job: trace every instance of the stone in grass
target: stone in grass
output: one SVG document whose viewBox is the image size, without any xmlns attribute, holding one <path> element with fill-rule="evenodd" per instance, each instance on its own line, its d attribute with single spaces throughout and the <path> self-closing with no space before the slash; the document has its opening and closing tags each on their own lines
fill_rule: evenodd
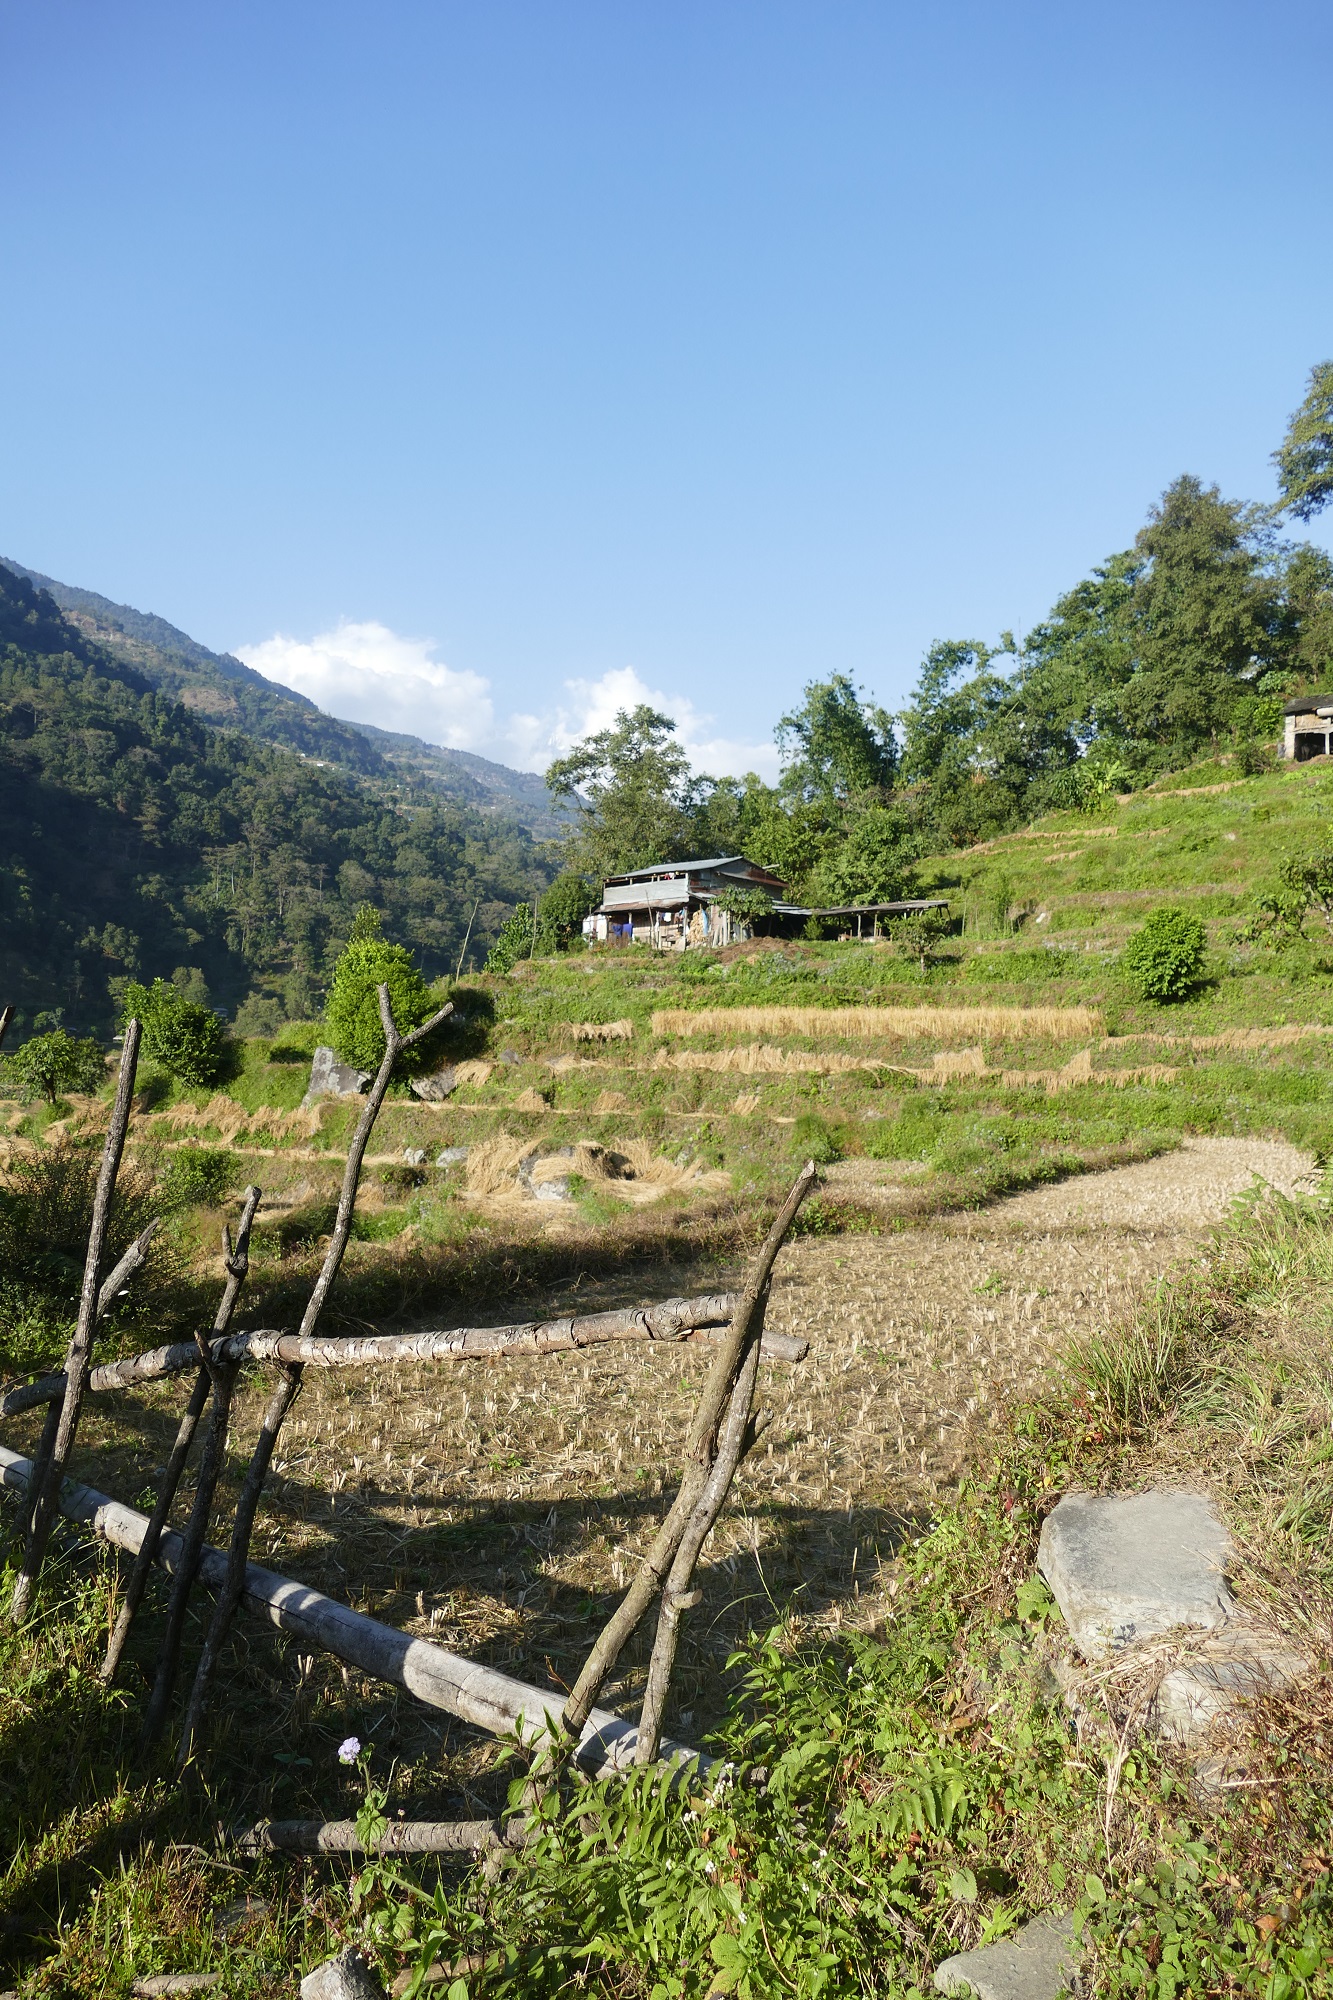
<svg viewBox="0 0 1333 2000">
<path fill-rule="evenodd" d="M 361 1071 L 340 1062 L 333 1047 L 319 1046 L 314 1050 L 310 1078 L 303 1102 L 303 1108 L 307 1108 L 320 1097 L 350 1097 L 363 1093 L 371 1079 L 369 1072 Z"/>
<path fill-rule="evenodd" d="M 442 1102 L 457 1088 L 457 1070 L 450 1065 L 431 1075 L 414 1078 L 410 1082 L 409 1088 L 418 1099 L 425 1102 Z"/>
<path fill-rule="evenodd" d="M 1073 1919 L 1067 1916 L 1040 1916 L 1003 1941 L 949 1957 L 936 1970 L 933 1980 L 938 1991 L 947 1995 L 976 1994 L 979 2000 L 1054 2000 L 1069 1988 L 1076 1968 Z"/>
<path fill-rule="evenodd" d="M 349 1946 L 336 1957 L 322 1963 L 303 1978 L 300 1984 L 300 2000 L 385 2000 L 385 1988 L 361 1954 Z"/>
<path fill-rule="evenodd" d="M 1199 1494 L 1161 1490 L 1129 1495 L 1066 1494 L 1043 1523 L 1037 1565 L 1051 1589 L 1077 1649 L 1086 1660 L 1095 1661 L 1178 1628 L 1217 1629 L 1236 1616 L 1237 1607 L 1222 1575 L 1229 1551 L 1229 1536 L 1211 1500 Z"/>
<path fill-rule="evenodd" d="M 470 1149 L 466 1146 L 455 1146 L 442 1149 L 436 1156 L 435 1163 L 437 1168 L 446 1169 L 465 1163 Z"/>
<path fill-rule="evenodd" d="M 403 1152 L 404 1163 L 410 1167 L 420 1167 L 426 1165 L 426 1149 L 406 1147 Z"/>
</svg>

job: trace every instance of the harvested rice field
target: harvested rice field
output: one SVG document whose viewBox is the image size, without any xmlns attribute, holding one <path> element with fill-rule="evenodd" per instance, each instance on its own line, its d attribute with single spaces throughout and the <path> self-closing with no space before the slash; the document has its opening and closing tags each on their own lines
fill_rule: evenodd
<svg viewBox="0 0 1333 2000">
<path fill-rule="evenodd" d="M 1133 1297 L 1206 1242 L 1208 1229 L 1259 1176 L 1287 1192 L 1299 1191 L 1314 1162 L 1295 1147 L 1259 1140 L 1197 1140 L 1164 1157 L 1015 1196 L 978 1215 L 954 1215 L 887 1234 L 797 1238 L 782 1253 L 768 1325 L 811 1341 L 803 1364 L 767 1363 L 760 1394 L 774 1421 L 742 1474 L 700 1570 L 705 1602 L 689 1621 L 668 1727 L 685 1738 L 705 1730 L 719 1710 L 724 1662 L 738 1636 L 793 1609 L 813 1623 L 873 1626 L 893 1612 L 884 1567 L 958 1479 L 999 1404 L 1032 1384 L 1068 1338 L 1118 1318 Z M 705 1342 L 681 1346 L 622 1344 L 556 1355 L 363 1373 L 308 1371 L 256 1532 L 255 1557 L 396 1624 L 544 1686 L 568 1684 L 656 1526 L 710 1352 Z M 83 1475 L 128 1498 L 145 1488 L 168 1445 L 180 1386 L 100 1404 L 84 1435 Z M 342 1675 L 350 1696 L 396 1712 L 405 1750 L 424 1749 L 451 1798 L 480 1782 L 494 1752 L 465 1727 L 420 1713 Z M 584 1311 L 736 1285 L 742 1268 L 695 1265 L 626 1273 L 542 1299 L 543 1311 Z M 243 1399 L 232 1464 L 249 1452 L 262 1398 L 254 1382 Z M 631 1651 L 611 1701 L 635 1699 L 644 1654 Z M 342 1672 L 325 1660 L 302 1669 L 307 1679 Z"/>
</svg>

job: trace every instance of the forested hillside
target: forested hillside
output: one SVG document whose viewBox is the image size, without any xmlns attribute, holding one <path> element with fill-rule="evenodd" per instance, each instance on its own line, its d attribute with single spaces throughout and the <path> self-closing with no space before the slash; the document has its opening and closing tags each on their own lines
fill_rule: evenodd
<svg viewBox="0 0 1333 2000">
<path fill-rule="evenodd" d="M 471 947 L 484 949 L 516 900 L 546 881 L 549 872 L 529 836 L 516 824 L 448 803 L 420 785 L 318 767 L 297 755 L 203 723 L 137 670 L 73 628 L 47 593 L 0 565 L 0 982 L 26 1017 L 63 1009 L 68 1026 L 107 1031 L 117 979 L 198 972 L 215 1002 L 231 1011 L 243 1005 L 256 1028 L 314 1011 L 329 956 L 363 900 L 379 906 L 393 935 L 414 949 L 429 977 L 454 968 L 476 903 Z"/>
<path fill-rule="evenodd" d="M 49 595 L 77 630 L 203 720 L 374 777 L 409 780 L 447 798 L 480 811 L 510 817 L 540 836 L 558 827 L 542 777 L 410 736 L 330 717 L 306 697 L 263 676 L 232 655 L 214 653 L 164 619 L 51 578 L 4 557 L 6 566 Z"/>
</svg>

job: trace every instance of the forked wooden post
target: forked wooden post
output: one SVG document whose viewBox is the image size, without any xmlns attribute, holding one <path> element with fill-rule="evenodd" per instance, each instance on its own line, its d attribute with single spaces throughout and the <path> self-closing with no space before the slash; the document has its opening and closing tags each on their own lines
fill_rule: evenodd
<svg viewBox="0 0 1333 2000">
<path fill-rule="evenodd" d="M 563 1709 L 564 1728 L 576 1738 L 623 1649 L 667 1579 L 683 1539 L 708 1486 L 715 1462 L 717 1433 L 732 1401 L 739 1375 L 753 1353 L 756 1364 L 767 1292 L 774 1261 L 800 1206 L 816 1179 L 814 1162 L 807 1162 L 793 1185 L 762 1246 L 726 1336 L 720 1344 L 703 1388 L 687 1444 L 684 1472 L 678 1494 L 631 1587 L 598 1638 Z"/>
<path fill-rule="evenodd" d="M 35 1476 L 23 1563 L 13 1593 L 12 1616 L 20 1624 L 28 1614 L 36 1581 L 58 1507 L 60 1487 L 75 1438 L 101 1300 L 100 1273 L 115 1184 L 129 1122 L 141 1032 L 140 1023 L 132 1018 L 126 1025 L 118 1083 L 96 1189 L 77 1321 L 66 1358 L 64 1394 L 51 1440 L 49 1457 Z"/>
<path fill-rule="evenodd" d="M 237 1509 L 228 1554 L 228 1575 L 216 1603 L 188 1703 L 178 1753 L 178 1770 L 188 1765 L 207 1697 L 208 1685 L 242 1593 L 252 1531 L 264 1483 L 283 1422 L 300 1389 L 303 1363 L 283 1364 L 283 1374 L 266 1411 Z M 313 1336 L 338 1273 L 350 1236 L 364 1155 L 400 1053 L 424 1039 L 454 1011 L 450 1002 L 408 1036 L 400 1036 L 394 1022 L 388 986 L 378 987 L 379 1010 L 387 1045 L 349 1148 L 334 1227 L 325 1259 L 298 1329 L 299 1340 Z"/>
<path fill-rule="evenodd" d="M 131 1624 L 140 1606 L 148 1578 L 211 1385 L 216 1419 L 220 1371 L 213 1365 L 210 1342 L 200 1337 L 198 1344 L 201 1364 L 166 1467 L 147 1533 L 135 1559 L 101 1671 L 102 1680 L 109 1684 L 116 1673 Z M 214 1337 L 226 1334 L 248 1270 L 248 1244 L 261 1190 L 251 1184 L 245 1191 L 235 1250 L 227 1227 L 222 1231 L 226 1283 L 214 1322 Z M 216 1426 L 215 1420 L 207 1433 L 191 1523 L 207 1484 L 204 1512 L 206 1528 L 219 1454 L 214 1454 L 210 1480 L 209 1449 Z M 164 1658 L 170 1650 L 173 1604 L 168 1615 L 168 1637 L 164 1644 Z M 183 1606 L 177 1622 L 183 1623 Z"/>
</svg>

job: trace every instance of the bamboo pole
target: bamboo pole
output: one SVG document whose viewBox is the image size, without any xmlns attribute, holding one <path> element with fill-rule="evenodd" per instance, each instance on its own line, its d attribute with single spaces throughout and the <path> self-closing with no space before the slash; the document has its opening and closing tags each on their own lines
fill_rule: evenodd
<svg viewBox="0 0 1333 2000">
<path fill-rule="evenodd" d="M 0 1011 L 0 1046 L 2 1046 L 13 1018 L 15 1010 L 12 1004 L 6 1004 Z"/>
<path fill-rule="evenodd" d="M 210 1387 L 216 1403 L 222 1373 L 212 1362 L 207 1341 L 199 1340 L 200 1365 L 187 1408 L 182 1418 L 144 1540 L 131 1571 L 101 1671 L 101 1678 L 107 1685 L 114 1679 L 133 1619 L 140 1606 L 159 1538 L 168 1518 Z M 246 1188 L 234 1251 L 228 1227 L 223 1228 L 223 1247 L 226 1282 L 214 1323 L 214 1335 L 225 1335 L 248 1270 L 249 1235 L 261 1192 L 253 1185 Z M 201 1464 L 195 1511 L 205 1482 L 205 1463 Z M 172 1622 L 169 1610 L 168 1633 Z"/>
<path fill-rule="evenodd" d="M 243 1599 L 277 1627 L 293 1634 L 305 1650 L 321 1650 L 375 1679 L 400 1686 L 427 1707 L 450 1713 L 496 1736 L 514 1736 L 527 1745 L 540 1744 L 558 1724 L 560 1697 L 558 1691 L 537 1688 L 384 1624 L 290 1578 L 250 1562 L 243 1573 Z M 67 1480 L 60 1494 L 61 1511 L 71 1520 L 89 1526 L 103 1541 L 134 1555 L 149 1523 L 146 1515 L 94 1489 Z M 637 1730 L 635 1723 L 604 1710 L 593 1710 L 581 1731 L 576 1761 L 591 1776 L 605 1776 L 632 1766 Z M 33 1471 L 31 1461 L 0 1445 L 0 1485 L 23 1494 Z M 210 1591 L 220 1591 L 227 1577 L 228 1558 L 220 1549 L 205 1546 L 199 1566 L 199 1581 Z M 171 1575 L 182 1554 L 182 1536 L 168 1528 L 160 1538 L 156 1562 Z M 703 1769 L 712 1761 L 687 1746 L 668 1741 L 662 1755 L 674 1762 L 696 1760 Z"/>
<path fill-rule="evenodd" d="M 528 1821 L 520 1815 L 503 1822 L 492 1819 L 446 1822 L 390 1821 L 381 1839 L 367 1846 L 360 1838 L 355 1820 L 322 1822 L 317 1820 L 261 1821 L 237 1835 L 235 1846 L 245 1853 L 272 1852 L 306 1855 L 332 1853 L 385 1855 L 411 1853 L 479 1852 L 519 1846 Z"/>
<path fill-rule="evenodd" d="M 49 1456 L 34 1484 L 23 1562 L 13 1593 L 11 1615 L 16 1625 L 26 1618 L 58 1505 L 59 1491 L 77 1429 L 100 1303 L 99 1277 L 112 1200 L 130 1115 L 141 1031 L 139 1021 L 131 1018 L 126 1027 L 117 1089 L 96 1189 L 77 1321 L 67 1354 L 64 1393 Z"/>
<path fill-rule="evenodd" d="M 208 1685 L 241 1595 L 249 1546 L 262 1489 L 283 1422 L 301 1387 L 303 1363 L 282 1363 L 282 1378 L 270 1398 L 238 1504 L 229 1551 L 227 1580 L 217 1599 L 187 1706 L 178 1756 L 178 1770 L 188 1765 L 207 1696 Z M 363 1159 L 399 1055 L 425 1038 L 454 1011 L 451 1002 L 406 1036 L 400 1036 L 394 1021 L 388 985 L 378 987 L 379 1010 L 385 1037 L 385 1053 L 372 1084 L 349 1149 L 334 1226 L 326 1255 L 298 1329 L 298 1341 L 313 1336 L 339 1271 L 350 1237 Z"/>
<path fill-rule="evenodd" d="M 684 1472 L 678 1494 L 632 1585 L 598 1638 L 563 1709 L 563 1723 L 569 1733 L 576 1736 L 623 1649 L 665 1581 L 687 1525 L 706 1483 L 713 1463 L 713 1435 L 731 1396 L 751 1338 L 752 1324 L 766 1294 L 773 1263 L 800 1206 L 816 1177 L 814 1162 L 805 1163 L 764 1241 L 733 1318 L 712 1362 L 688 1440 Z"/>
<path fill-rule="evenodd" d="M 212 1360 L 220 1366 L 246 1361 L 299 1362 L 306 1366 L 332 1368 L 494 1359 L 512 1354 L 541 1354 L 574 1350 L 620 1340 L 645 1340 L 683 1343 L 699 1339 L 717 1340 L 736 1308 L 736 1294 L 722 1294 L 687 1300 L 672 1299 L 655 1306 L 501 1327 L 462 1328 L 413 1334 L 303 1338 L 299 1334 L 269 1329 L 238 1333 L 211 1345 Z M 198 1365 L 198 1342 L 180 1342 L 92 1369 L 86 1391 L 99 1394 L 160 1380 Z M 19 1414 L 62 1396 L 65 1376 L 54 1374 L 10 1389 L 0 1400 L 0 1418 Z M 800 1362 L 808 1352 L 808 1340 L 765 1330 L 760 1353 L 765 1361 Z"/>
</svg>

